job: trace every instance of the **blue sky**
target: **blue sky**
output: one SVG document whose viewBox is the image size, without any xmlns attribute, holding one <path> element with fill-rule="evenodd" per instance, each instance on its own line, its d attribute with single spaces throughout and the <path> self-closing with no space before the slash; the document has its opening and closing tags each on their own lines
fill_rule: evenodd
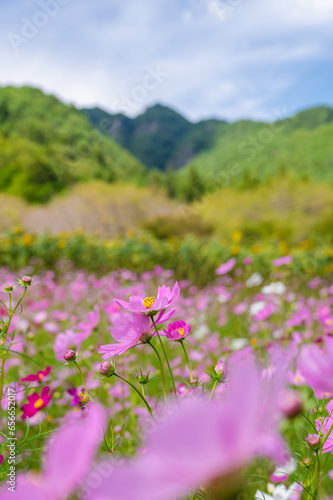
<svg viewBox="0 0 333 500">
<path fill-rule="evenodd" d="M 333 105 L 333 0 L 327 0 L 61 0 L 0 0 L 0 85 L 34 85 L 80 107 L 99 106 L 113 112 L 122 112 L 134 116 L 156 102 L 168 105 L 194 120 L 215 116 L 231 120 L 246 118 L 270 120 L 292 114 L 298 110 L 321 104 Z"/>
</svg>

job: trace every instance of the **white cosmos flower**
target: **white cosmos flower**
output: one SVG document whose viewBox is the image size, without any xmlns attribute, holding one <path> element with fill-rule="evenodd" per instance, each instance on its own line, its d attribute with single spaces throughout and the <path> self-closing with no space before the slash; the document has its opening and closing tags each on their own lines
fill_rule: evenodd
<svg viewBox="0 0 333 500">
<path fill-rule="evenodd" d="M 264 301 L 257 301 L 250 305 L 249 311 L 252 316 L 253 316 L 260 312 L 265 306 L 266 305 Z"/>
<path fill-rule="evenodd" d="M 255 286 L 259 286 L 262 282 L 263 281 L 263 277 L 257 272 L 256 272 L 250 276 L 246 282 L 246 287 L 250 288 Z"/>
<path fill-rule="evenodd" d="M 279 485 L 275 487 L 271 495 L 270 495 L 259 490 L 258 489 L 254 496 L 255 500 L 298 500 L 301 495 L 301 487 L 298 483 L 294 483 L 287 489 L 285 485 Z"/>
<path fill-rule="evenodd" d="M 230 346 L 232 350 L 240 350 L 247 346 L 249 343 L 248 339 L 244 338 L 236 338 L 231 341 Z"/>
<path fill-rule="evenodd" d="M 281 482 L 285 480 L 297 469 L 297 464 L 296 462 L 292 457 L 288 462 L 281 466 L 277 467 L 273 473 L 271 475 L 270 479 L 273 481 L 277 482 Z"/>
<path fill-rule="evenodd" d="M 271 294 L 283 295 L 285 293 L 286 289 L 285 285 L 281 282 L 272 282 L 271 284 L 267 285 L 262 288 L 261 292 L 266 295 Z"/>
</svg>

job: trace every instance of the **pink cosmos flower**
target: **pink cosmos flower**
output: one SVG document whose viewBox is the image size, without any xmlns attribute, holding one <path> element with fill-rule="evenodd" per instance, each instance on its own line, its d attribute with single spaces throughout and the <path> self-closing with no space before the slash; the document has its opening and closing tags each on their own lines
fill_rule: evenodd
<svg viewBox="0 0 333 500">
<path fill-rule="evenodd" d="M 75 328 L 79 331 L 91 334 L 92 332 L 97 326 L 100 320 L 100 313 L 99 308 L 96 304 L 94 307 L 94 311 L 91 311 L 87 313 L 87 319 L 86 321 L 82 321 L 77 324 Z"/>
<path fill-rule="evenodd" d="M 107 359 L 116 355 L 120 355 L 138 344 L 143 343 L 156 334 L 153 329 L 153 325 L 149 316 L 141 314 L 133 313 L 132 320 L 123 320 L 117 323 L 115 328 L 111 332 L 112 337 L 117 341 L 113 344 L 104 345 L 99 348 L 98 352 L 104 354 L 103 358 Z M 174 309 L 164 313 L 163 310 L 158 316 L 155 322 L 157 325 L 170 319 L 175 312 L 175 309 Z"/>
<path fill-rule="evenodd" d="M 182 320 L 178 321 L 176 321 L 172 323 L 169 323 L 167 329 L 163 329 L 164 334 L 165 332 L 166 337 L 172 340 L 178 341 L 183 339 L 190 333 L 191 329 L 191 325 L 186 323 Z"/>
<path fill-rule="evenodd" d="M 275 304 L 272 302 L 268 302 L 270 303 L 265 304 L 263 308 L 254 315 L 255 322 L 256 321 L 263 321 L 268 318 L 275 312 L 276 308 Z"/>
<path fill-rule="evenodd" d="M 285 450 L 277 429 L 278 420 L 274 404 L 274 391 L 260 381 L 260 375 L 253 363 L 244 360 L 234 368 L 228 389 L 222 393 L 221 401 L 209 402 L 203 399 L 192 399 L 174 409 L 166 419 L 156 425 L 145 445 L 145 454 L 136 461 L 117 467 L 112 477 L 104 479 L 94 492 L 94 500 L 133 500 L 168 500 L 185 496 L 189 490 L 204 485 L 217 493 L 226 489 L 230 481 L 239 482 L 240 470 L 258 456 L 265 456 L 281 462 L 285 460 Z"/>
<path fill-rule="evenodd" d="M 231 258 L 225 263 L 221 264 L 221 266 L 216 269 L 215 274 L 219 275 L 223 275 L 226 274 L 231 271 L 234 267 L 236 263 L 236 259 L 235 258 Z"/>
<path fill-rule="evenodd" d="M 51 367 L 49 366 L 43 371 L 38 371 L 37 374 L 33 374 L 29 375 L 27 377 L 20 379 L 24 382 L 30 382 L 37 381 L 39 382 L 51 372 Z"/>
<path fill-rule="evenodd" d="M 273 266 L 277 267 L 281 267 L 281 266 L 289 264 L 292 262 L 293 258 L 291 255 L 287 255 L 276 259 L 272 261 Z"/>
<path fill-rule="evenodd" d="M 297 367 L 302 376 L 304 377 L 308 385 L 314 389 L 317 395 L 325 393 L 329 393 L 333 392 L 333 344 L 332 340 L 327 340 L 324 349 L 316 345 L 312 344 L 303 346 L 300 353 Z"/>
<path fill-rule="evenodd" d="M 142 313 L 146 315 L 154 315 L 158 312 L 170 307 L 176 302 L 180 294 L 180 290 L 177 281 L 172 290 L 168 287 L 164 285 L 158 289 L 157 297 L 147 297 L 143 299 L 140 297 L 134 295 L 130 297 L 130 301 L 129 303 L 119 299 L 114 299 L 115 303 L 122 308 L 130 312 L 137 313 Z"/>
<path fill-rule="evenodd" d="M 52 394 L 50 391 L 50 387 L 46 386 L 42 389 L 41 396 L 36 391 L 31 395 L 27 397 L 28 403 L 24 404 L 21 409 L 23 410 L 23 414 L 21 418 L 23 419 L 34 416 L 37 412 L 43 408 L 49 403 L 52 398 Z"/>
<path fill-rule="evenodd" d="M 0 491 L 0 500 L 9 500 L 13 498 L 20 500 L 32 499 L 37 500 L 62 500 L 69 497 L 72 492 L 79 486 L 86 477 L 88 473 L 97 448 L 102 438 L 104 419 L 104 414 L 99 407 L 95 406 L 87 410 L 79 419 L 71 420 L 54 433 L 54 437 L 47 451 L 44 469 L 42 475 L 30 474 L 22 474 L 17 480 L 15 494 L 8 490 L 7 483 Z"/>
<path fill-rule="evenodd" d="M 324 435 L 326 440 L 322 451 L 324 453 L 329 453 L 333 454 L 333 433 L 331 432 L 326 439 L 327 433 L 328 435 L 329 430 L 333 424 L 333 400 L 331 400 L 327 405 L 328 417 L 325 417 L 322 422 L 318 419 L 316 421 L 316 427 L 319 434 L 320 431 Z"/>
<path fill-rule="evenodd" d="M 59 333 L 56 337 L 54 345 L 54 351 L 56 355 L 56 359 L 59 361 L 62 361 L 65 352 L 73 347 L 77 349 L 80 348 L 81 344 L 89 337 L 94 329 L 98 324 L 100 320 L 100 314 L 98 306 L 94 306 L 94 311 L 90 311 L 87 315 L 87 320 L 79 322 L 74 328 L 80 332 L 77 333 L 71 329 L 67 330 L 63 333 Z"/>
<path fill-rule="evenodd" d="M 72 330 L 66 330 L 65 333 L 59 333 L 56 337 L 53 348 L 56 355 L 56 359 L 59 361 L 63 360 L 64 353 L 74 347 L 78 350 L 81 346 L 82 342 L 88 338 L 91 334 L 91 330 L 87 329 L 82 331 L 81 333 L 76 333 Z"/>
</svg>

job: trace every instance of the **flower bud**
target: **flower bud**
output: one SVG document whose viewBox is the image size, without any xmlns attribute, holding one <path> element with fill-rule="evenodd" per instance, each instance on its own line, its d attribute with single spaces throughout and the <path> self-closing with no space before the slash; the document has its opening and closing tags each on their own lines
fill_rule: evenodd
<svg viewBox="0 0 333 500">
<path fill-rule="evenodd" d="M 26 287 L 31 285 L 32 279 L 32 278 L 28 276 L 25 276 L 21 278 L 21 282 L 23 286 L 27 286 Z"/>
<path fill-rule="evenodd" d="M 65 352 L 64 359 L 68 362 L 75 361 L 77 356 L 76 352 L 73 350 L 68 350 Z"/>
<path fill-rule="evenodd" d="M 302 460 L 301 464 L 303 467 L 308 468 L 311 466 L 312 462 L 313 461 L 309 458 L 304 458 L 306 459 Z"/>
<path fill-rule="evenodd" d="M 303 403 L 300 394 L 296 391 L 291 390 L 283 391 L 279 398 L 278 404 L 280 412 L 287 418 L 293 418 L 301 413 L 303 408 Z"/>
<path fill-rule="evenodd" d="M 321 440 L 320 436 L 317 434 L 311 434 L 307 436 L 306 440 L 308 445 L 315 450 L 317 450 L 320 448 Z"/>
<path fill-rule="evenodd" d="M 140 374 L 135 374 L 137 373 L 133 372 L 133 375 L 141 385 L 145 385 L 155 378 L 155 377 L 150 378 L 150 369 L 149 372 L 145 376 L 140 368 Z"/>
<path fill-rule="evenodd" d="M 227 367 L 225 363 L 221 360 L 219 360 L 214 368 L 215 372 L 219 375 L 224 376 L 222 375 L 226 375 L 227 371 Z"/>
<path fill-rule="evenodd" d="M 8 293 L 12 292 L 14 288 L 13 287 L 11 284 L 5 284 L 3 288 L 3 291 Z"/>
<path fill-rule="evenodd" d="M 110 361 L 105 361 L 100 365 L 99 372 L 102 376 L 111 376 L 114 374 L 115 370 L 115 368 Z"/>
</svg>

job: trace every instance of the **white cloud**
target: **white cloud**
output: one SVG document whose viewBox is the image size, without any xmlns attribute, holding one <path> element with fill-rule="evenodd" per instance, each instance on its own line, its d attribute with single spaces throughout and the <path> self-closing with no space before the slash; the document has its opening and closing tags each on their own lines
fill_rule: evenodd
<svg viewBox="0 0 333 500">
<path fill-rule="evenodd" d="M 143 100 L 134 103 L 133 115 L 156 101 L 167 103 L 194 119 L 215 115 L 232 119 L 249 116 L 268 120 L 276 103 L 286 106 L 303 104 L 293 103 L 292 95 L 296 88 L 304 84 L 303 71 L 319 62 L 329 61 L 331 57 L 329 40 L 332 44 L 333 1 L 329 0 L 241 0 L 237 1 L 223 0 L 224 4 L 233 6 L 224 20 L 213 14 L 211 0 L 162 0 L 155 2 L 148 0 L 133 0 L 127 3 L 120 0 L 102 0 L 95 2 L 84 0 L 70 0 L 44 28 L 40 28 L 36 36 L 15 55 L 6 35 L 10 31 L 20 32 L 24 15 L 30 19 L 39 7 L 37 2 L 28 4 L 22 0 L 11 0 L 0 7 L 0 28 L 4 34 L 0 41 L 0 55 L 1 65 L 0 84 L 29 84 L 40 87 L 80 106 L 99 105 L 113 111 L 129 111 L 120 102 L 123 94 L 131 94 L 134 88 L 142 85 L 148 66 L 159 65 L 169 72 L 169 76 L 147 92 Z M 304 108 L 311 97 L 306 96 Z"/>
</svg>

